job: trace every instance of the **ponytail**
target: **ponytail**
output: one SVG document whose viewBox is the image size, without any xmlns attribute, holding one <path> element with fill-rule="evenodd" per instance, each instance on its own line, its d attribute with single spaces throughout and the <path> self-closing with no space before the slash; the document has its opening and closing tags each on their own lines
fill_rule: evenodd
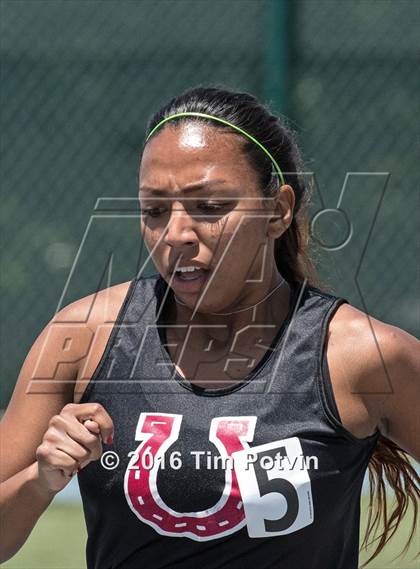
<svg viewBox="0 0 420 569">
<path fill-rule="evenodd" d="M 370 546 L 376 541 L 378 542 L 373 553 L 361 567 L 365 567 L 368 563 L 378 555 L 394 534 L 406 513 L 411 503 L 413 514 L 413 521 L 409 537 L 403 549 L 398 556 L 405 554 L 413 538 L 417 522 L 420 478 L 410 462 L 409 455 L 392 441 L 381 434 L 369 463 L 369 499 L 367 529 L 361 546 L 361 550 Z M 392 512 L 388 512 L 386 481 L 392 489 L 396 498 L 396 504 Z M 384 532 L 369 542 L 370 537 L 376 533 L 381 523 L 384 528 Z"/>
</svg>

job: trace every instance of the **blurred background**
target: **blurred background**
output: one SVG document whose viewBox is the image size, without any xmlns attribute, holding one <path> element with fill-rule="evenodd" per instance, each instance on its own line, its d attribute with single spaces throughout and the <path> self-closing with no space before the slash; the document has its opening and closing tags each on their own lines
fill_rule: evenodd
<svg viewBox="0 0 420 569">
<path fill-rule="evenodd" d="M 420 3 L 415 0 L 118 0 L 1 0 L 0 35 L 1 77 L 1 213 L 3 223 L 1 281 L 1 409 L 7 406 L 20 368 L 31 345 L 57 309 L 100 288 L 132 279 L 146 255 L 140 239 L 136 199 L 139 155 L 148 117 L 170 98 L 196 85 L 219 86 L 250 92 L 289 120 L 298 135 L 305 161 L 305 171 L 315 179 L 317 188 L 312 205 L 314 241 L 322 245 L 322 254 L 317 261 L 320 275 L 335 292 L 371 315 L 420 336 L 419 213 L 419 43 Z M 45 513 L 22 551 L 3 567 L 17 568 L 84 567 L 85 532 L 76 482 L 72 483 Z M 408 523 L 372 567 L 420 567 L 410 556 L 391 562 L 408 532 Z M 69 534 L 79 542 L 80 550 L 66 541 Z"/>
</svg>

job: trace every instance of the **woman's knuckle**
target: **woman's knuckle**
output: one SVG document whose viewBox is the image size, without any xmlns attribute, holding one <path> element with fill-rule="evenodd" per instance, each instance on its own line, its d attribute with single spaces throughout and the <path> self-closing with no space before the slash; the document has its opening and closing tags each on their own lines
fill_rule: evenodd
<svg viewBox="0 0 420 569">
<path fill-rule="evenodd" d="M 93 403 L 92 405 L 92 409 L 94 414 L 98 414 L 102 409 L 102 405 L 98 403 Z"/>
<path fill-rule="evenodd" d="M 44 442 L 38 447 L 36 452 L 36 456 L 42 460 L 46 460 L 50 454 L 50 446 L 46 443 Z"/>
<path fill-rule="evenodd" d="M 36 456 L 37 458 L 40 457 L 42 458 L 43 457 L 45 452 L 45 448 L 43 444 L 42 444 L 38 446 L 36 450 Z"/>
<path fill-rule="evenodd" d="M 55 441 L 55 437 L 54 430 L 51 428 L 47 430 L 44 436 L 44 441 L 49 443 L 53 443 Z"/>
<path fill-rule="evenodd" d="M 51 417 L 48 424 L 50 426 L 48 427 L 53 427 L 57 424 L 58 420 L 58 415 L 55 415 Z"/>
</svg>

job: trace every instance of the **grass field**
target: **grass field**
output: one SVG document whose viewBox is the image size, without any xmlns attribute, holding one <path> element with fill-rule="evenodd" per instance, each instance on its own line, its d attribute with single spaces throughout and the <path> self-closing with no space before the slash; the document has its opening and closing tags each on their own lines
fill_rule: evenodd
<svg viewBox="0 0 420 569">
<path fill-rule="evenodd" d="M 86 533 L 82 510 L 80 505 L 53 504 L 43 515 L 26 543 L 20 552 L 12 559 L 1 566 L 5 569 L 82 569 L 86 568 L 84 553 L 86 538 Z M 419 535 L 414 539 L 406 557 L 392 562 L 392 558 L 401 551 L 409 531 L 411 516 L 407 517 L 402 528 L 380 556 L 368 565 L 366 569 L 420 569 L 420 558 L 413 562 L 413 558 L 418 550 L 419 540 Z M 366 559 L 366 555 L 361 555 L 361 562 Z"/>
</svg>

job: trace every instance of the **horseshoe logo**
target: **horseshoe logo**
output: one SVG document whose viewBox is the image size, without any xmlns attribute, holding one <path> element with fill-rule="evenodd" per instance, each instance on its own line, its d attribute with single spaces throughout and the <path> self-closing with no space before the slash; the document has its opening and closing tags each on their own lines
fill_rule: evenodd
<svg viewBox="0 0 420 569">
<path fill-rule="evenodd" d="M 141 413 L 136 430 L 136 441 L 141 441 L 131 459 L 126 471 L 124 481 L 124 490 L 128 504 L 139 519 L 151 526 L 159 533 L 170 536 L 187 537 L 199 541 L 214 539 L 236 532 L 246 524 L 244 509 L 235 469 L 225 468 L 225 484 L 222 496 L 214 506 L 206 510 L 195 512 L 177 512 L 168 507 L 159 496 L 157 485 L 157 476 L 161 461 L 170 447 L 178 438 L 183 415 L 160 413 Z M 235 452 L 249 448 L 248 442 L 253 440 L 257 417 L 251 416 L 219 417 L 213 419 L 210 426 L 209 439 L 217 448 L 222 457 L 229 457 Z M 150 464 L 150 468 L 143 468 L 143 464 Z"/>
</svg>

